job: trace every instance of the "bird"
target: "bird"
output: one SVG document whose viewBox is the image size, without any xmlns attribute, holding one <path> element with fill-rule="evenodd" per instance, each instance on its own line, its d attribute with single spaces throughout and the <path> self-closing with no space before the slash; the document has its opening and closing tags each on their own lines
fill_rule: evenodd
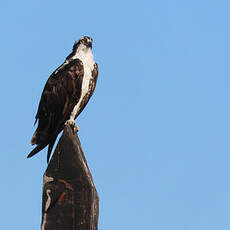
<svg viewBox="0 0 230 230">
<path fill-rule="evenodd" d="M 33 156 L 43 149 L 48 145 L 47 158 L 47 164 L 49 159 L 58 134 L 63 130 L 65 125 L 70 125 L 75 133 L 80 129 L 75 122 L 75 120 L 83 110 L 94 92 L 96 86 L 98 75 L 98 66 L 94 59 L 92 48 L 93 39 L 87 36 L 81 36 L 74 44 L 71 53 L 66 58 L 63 64 L 58 67 L 49 77 L 42 92 L 34 124 L 39 123 L 31 139 L 31 145 L 36 145 L 36 147 L 28 154 L 27 159 Z"/>
</svg>

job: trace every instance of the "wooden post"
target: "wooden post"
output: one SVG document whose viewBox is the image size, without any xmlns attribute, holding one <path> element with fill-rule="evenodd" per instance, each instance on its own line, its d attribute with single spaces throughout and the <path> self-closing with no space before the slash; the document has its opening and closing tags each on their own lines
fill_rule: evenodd
<svg viewBox="0 0 230 230">
<path fill-rule="evenodd" d="M 72 128 L 68 125 L 64 127 L 64 131 L 60 139 L 50 162 L 44 175 L 42 206 L 42 217 L 41 230 L 97 230 L 99 207 L 99 200 L 96 189 L 94 185 L 93 180 L 84 155 L 81 146 L 77 133 L 74 134 Z"/>
</svg>

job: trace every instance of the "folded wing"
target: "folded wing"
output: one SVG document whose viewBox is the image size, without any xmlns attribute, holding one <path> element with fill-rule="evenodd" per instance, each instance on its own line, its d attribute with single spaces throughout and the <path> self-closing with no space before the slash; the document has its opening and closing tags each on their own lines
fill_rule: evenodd
<svg viewBox="0 0 230 230">
<path fill-rule="evenodd" d="M 49 144 L 48 153 L 48 159 L 49 157 L 53 146 L 58 135 L 62 130 L 65 122 L 69 119 L 71 113 L 74 107 L 80 99 L 81 93 L 82 82 L 84 73 L 83 63 L 78 59 L 74 59 L 64 63 L 51 75 L 47 81 L 42 94 L 41 97 L 36 117 L 35 124 L 38 120 L 38 126 L 32 138 L 31 143 L 32 145 L 36 144 L 37 146 L 32 150 L 28 156 L 28 158 L 31 157 Z"/>
</svg>

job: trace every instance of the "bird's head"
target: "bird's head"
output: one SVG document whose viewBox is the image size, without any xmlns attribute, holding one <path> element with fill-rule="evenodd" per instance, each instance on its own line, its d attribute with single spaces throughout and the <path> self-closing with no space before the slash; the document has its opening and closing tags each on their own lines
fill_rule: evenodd
<svg viewBox="0 0 230 230">
<path fill-rule="evenodd" d="M 81 46 L 83 47 L 92 49 L 92 43 L 93 39 L 87 36 L 83 36 L 81 37 L 74 43 L 73 50 L 77 50 L 78 47 Z"/>
</svg>

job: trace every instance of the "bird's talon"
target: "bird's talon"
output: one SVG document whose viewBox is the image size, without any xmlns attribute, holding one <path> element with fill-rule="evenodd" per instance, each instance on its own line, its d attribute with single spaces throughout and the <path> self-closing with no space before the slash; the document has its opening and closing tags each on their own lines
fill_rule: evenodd
<svg viewBox="0 0 230 230">
<path fill-rule="evenodd" d="M 74 120 L 67 120 L 65 123 L 65 125 L 69 125 L 73 130 L 74 133 L 77 133 L 79 131 L 79 127 L 77 125 Z"/>
</svg>

